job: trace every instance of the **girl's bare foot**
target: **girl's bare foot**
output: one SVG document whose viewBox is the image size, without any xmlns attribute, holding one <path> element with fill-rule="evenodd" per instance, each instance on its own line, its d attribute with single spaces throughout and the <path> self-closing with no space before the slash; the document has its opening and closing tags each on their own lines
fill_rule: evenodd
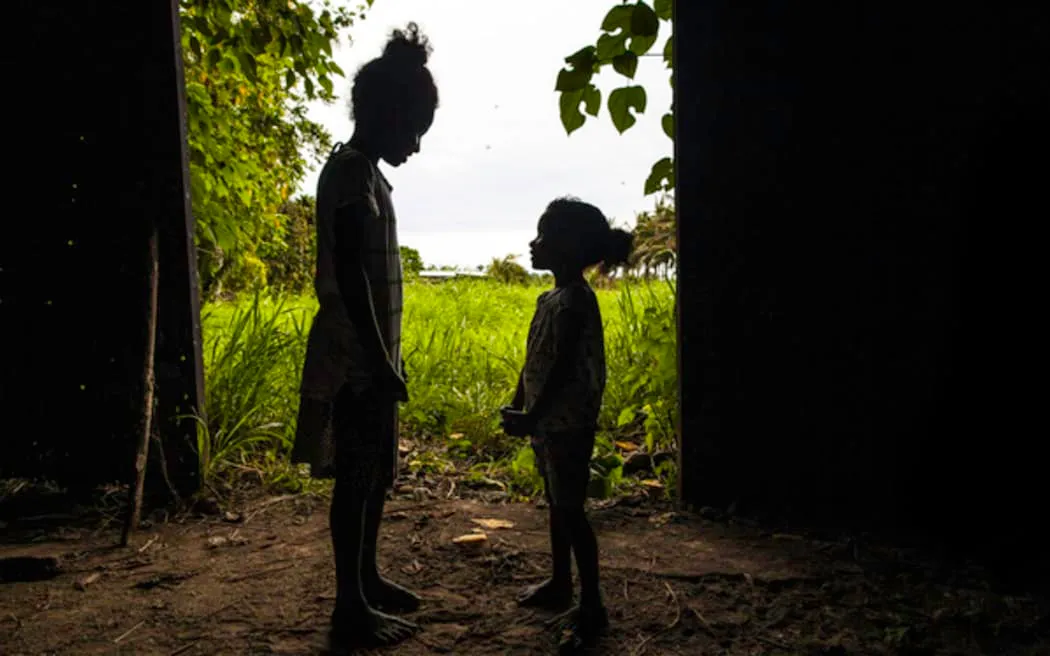
<svg viewBox="0 0 1050 656">
<path fill-rule="evenodd" d="M 539 584 L 527 587 L 518 597 L 518 605 L 524 607 L 540 608 L 553 611 L 564 610 L 572 606 L 573 594 L 571 583 L 564 583 L 556 582 L 551 578 Z"/>
<path fill-rule="evenodd" d="M 406 613 L 418 610 L 420 603 L 420 598 L 413 592 L 393 582 L 382 577 L 378 577 L 375 581 L 364 585 L 364 594 L 369 604 L 375 608 L 391 612 L 401 612 Z"/>
<path fill-rule="evenodd" d="M 329 653 L 334 654 L 348 653 L 356 649 L 370 649 L 394 645 L 402 642 L 413 636 L 419 629 L 418 625 L 403 619 L 370 609 L 333 616 L 332 627 L 329 636 Z"/>
</svg>

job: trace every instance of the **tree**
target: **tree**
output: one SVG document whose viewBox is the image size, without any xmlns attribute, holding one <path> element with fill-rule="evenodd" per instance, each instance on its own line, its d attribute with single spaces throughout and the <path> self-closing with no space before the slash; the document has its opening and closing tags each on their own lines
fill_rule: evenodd
<svg viewBox="0 0 1050 656">
<path fill-rule="evenodd" d="M 400 250 L 403 272 L 411 276 L 416 276 L 425 268 L 419 251 L 413 248 L 405 246 L 400 246 Z"/>
<path fill-rule="evenodd" d="M 593 76 L 608 65 L 629 80 L 633 80 L 640 57 L 647 56 L 658 38 L 662 21 L 670 28 L 673 12 L 673 0 L 653 0 L 652 5 L 644 1 L 617 4 L 606 15 L 601 26 L 602 32 L 594 45 L 589 45 L 564 58 L 568 66 L 559 72 L 555 87 L 560 94 L 559 102 L 562 125 L 570 135 L 585 124 L 587 116 L 598 117 L 601 105 L 601 92 L 592 82 Z M 647 95 L 644 87 L 630 83 L 609 93 L 607 105 L 611 121 L 621 134 L 636 123 L 635 114 L 643 114 L 647 108 Z M 675 185 L 673 159 L 666 156 L 654 164 L 644 187 L 646 195 L 673 189 Z M 668 69 L 673 70 L 673 33 L 664 42 L 662 56 Z M 662 127 L 668 137 L 674 139 L 674 115 L 673 106 L 662 117 Z"/>
<path fill-rule="evenodd" d="M 313 281 L 316 262 L 315 202 L 311 196 L 302 195 L 293 200 L 285 201 L 278 210 L 276 226 L 272 233 L 258 245 L 257 251 L 259 258 L 264 266 L 267 286 L 277 290 L 292 293 L 302 293 L 310 287 Z"/>
<path fill-rule="evenodd" d="M 650 277 L 656 275 L 667 277 L 675 268 L 677 259 L 677 238 L 674 206 L 666 195 L 658 198 L 654 210 L 636 214 L 636 225 L 633 231 L 634 239 L 634 253 L 632 257 L 632 269 L 635 274 Z"/>
<path fill-rule="evenodd" d="M 307 119 L 306 103 L 312 99 L 334 100 L 333 78 L 344 75 L 333 59 L 332 45 L 341 30 L 352 25 L 364 10 L 333 9 L 328 0 L 180 0 L 181 39 L 185 73 L 191 198 L 197 226 L 196 242 L 199 253 L 202 285 L 206 294 L 226 275 L 233 275 L 240 264 L 241 275 L 259 263 L 258 246 L 280 230 L 282 219 L 280 209 L 306 173 L 307 158 L 318 158 L 330 148 L 330 137 L 321 126 Z"/>
<path fill-rule="evenodd" d="M 486 272 L 489 277 L 506 284 L 523 284 L 528 282 L 529 278 L 529 274 L 527 270 L 516 261 L 517 256 L 513 255 L 508 255 L 502 258 L 494 258 L 488 266 Z"/>
</svg>

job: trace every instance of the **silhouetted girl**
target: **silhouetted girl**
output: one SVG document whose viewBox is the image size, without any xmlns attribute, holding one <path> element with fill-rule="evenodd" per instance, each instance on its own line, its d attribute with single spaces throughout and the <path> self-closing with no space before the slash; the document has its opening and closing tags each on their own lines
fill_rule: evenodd
<svg viewBox="0 0 1050 656">
<path fill-rule="evenodd" d="M 626 262 L 633 246 L 630 233 L 613 228 L 598 208 L 572 198 L 553 200 L 539 220 L 537 237 L 530 244 L 533 269 L 552 271 L 556 287 L 540 295 L 528 335 L 526 360 L 512 405 L 502 410 L 505 431 L 513 436 L 530 436 L 550 507 L 550 536 L 554 570 L 549 580 L 525 590 L 519 598 L 519 604 L 563 611 L 573 603 L 570 551 L 575 553 L 582 594 L 579 605 L 567 614 L 562 647 L 590 646 L 609 623 L 600 592 L 597 542 L 584 510 L 589 477 L 589 466 L 606 378 L 602 321 L 597 298 L 583 276 L 586 269 L 600 263 L 610 268 Z"/>
<path fill-rule="evenodd" d="M 377 540 L 386 491 L 396 479 L 398 443 L 397 403 L 408 400 L 401 357 L 402 273 L 391 187 L 377 166 L 380 158 L 395 168 L 420 150 L 420 139 L 430 128 L 438 101 L 437 90 L 426 64 L 431 49 L 414 23 L 405 30 L 395 30 L 381 57 L 366 63 L 353 78 L 352 105 L 355 130 L 348 144 L 335 147 L 319 177 L 316 202 L 317 244 L 316 292 L 320 306 L 311 328 L 303 372 L 300 409 L 293 461 L 310 463 L 313 477 L 336 478 L 330 517 L 336 572 L 337 594 L 330 635 L 333 650 L 394 644 L 411 636 L 417 625 L 377 610 L 412 611 L 419 607 L 419 597 L 379 575 L 376 559 Z"/>
</svg>

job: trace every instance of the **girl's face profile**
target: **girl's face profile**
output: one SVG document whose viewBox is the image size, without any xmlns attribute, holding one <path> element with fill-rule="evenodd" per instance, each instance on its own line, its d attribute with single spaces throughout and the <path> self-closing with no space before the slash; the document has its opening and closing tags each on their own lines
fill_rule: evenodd
<svg viewBox="0 0 1050 656">
<path fill-rule="evenodd" d="M 530 251 L 532 268 L 536 270 L 552 270 L 562 258 L 562 252 L 556 231 L 552 229 L 552 220 L 546 213 L 539 221 L 537 228 L 537 237 L 530 242 Z"/>
<path fill-rule="evenodd" d="M 420 151 L 422 138 L 429 128 L 429 124 L 423 125 L 422 121 L 417 117 L 412 116 L 411 113 L 394 110 L 389 114 L 386 129 L 386 146 L 383 150 L 382 157 L 389 165 L 396 167 L 404 163 L 412 156 Z"/>
</svg>

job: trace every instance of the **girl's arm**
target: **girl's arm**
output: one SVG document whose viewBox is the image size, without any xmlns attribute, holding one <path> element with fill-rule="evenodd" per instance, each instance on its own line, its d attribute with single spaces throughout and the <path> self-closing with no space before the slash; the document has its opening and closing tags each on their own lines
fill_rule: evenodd
<svg viewBox="0 0 1050 656">
<path fill-rule="evenodd" d="M 394 378 L 401 379 L 390 360 L 377 320 L 374 302 L 365 268 L 364 254 L 365 246 L 362 225 L 366 218 L 367 207 L 362 203 L 352 203 L 337 209 L 334 224 L 336 243 L 335 269 L 340 293 L 349 317 L 359 336 L 366 356 L 381 385 Z M 394 390 L 396 399 L 406 401 L 402 381 Z"/>
</svg>

